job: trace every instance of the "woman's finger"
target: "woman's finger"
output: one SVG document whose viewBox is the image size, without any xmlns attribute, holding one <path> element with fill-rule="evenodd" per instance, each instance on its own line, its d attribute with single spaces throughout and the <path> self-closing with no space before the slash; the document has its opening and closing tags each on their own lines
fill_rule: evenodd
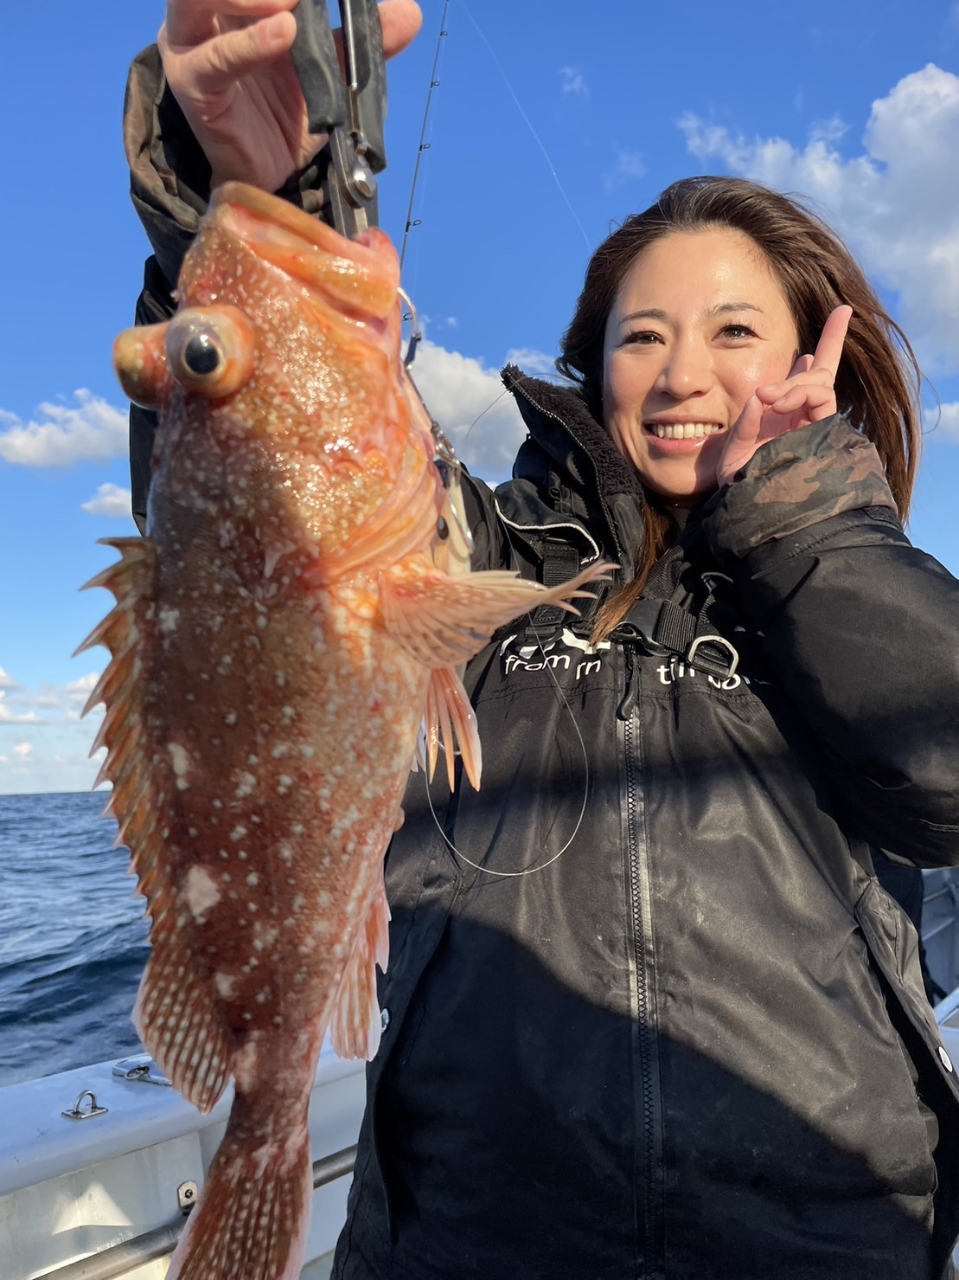
<svg viewBox="0 0 959 1280">
<path fill-rule="evenodd" d="M 853 311 L 851 306 L 843 305 L 834 309 L 827 318 L 818 343 L 811 368 L 817 370 L 828 370 L 834 380 L 840 364 L 844 343 Z"/>
<path fill-rule="evenodd" d="M 248 26 L 221 34 L 184 53 L 177 55 L 180 64 L 177 69 L 175 90 L 179 93 L 212 95 L 220 92 L 257 69 L 289 51 L 295 37 L 295 21 L 288 13 L 279 13 Z M 160 50 L 165 59 L 166 50 L 161 39 Z"/>
<path fill-rule="evenodd" d="M 812 367 L 814 356 L 807 354 L 798 356 L 789 373 L 787 380 L 801 375 L 808 372 Z"/>
<path fill-rule="evenodd" d="M 767 407 L 775 414 L 790 414 L 802 409 L 806 416 L 812 417 L 812 412 L 835 402 L 835 393 L 832 386 L 816 382 L 811 382 L 795 386 Z M 836 411 L 830 408 L 830 413 Z"/>
<path fill-rule="evenodd" d="M 383 39 L 384 54 L 387 59 L 403 51 L 412 41 L 420 30 L 422 23 L 422 13 L 418 4 L 413 0 L 382 0 L 379 10 Z"/>
<path fill-rule="evenodd" d="M 195 46 L 215 35 L 218 31 L 217 20 L 219 16 L 253 20 L 293 9 L 299 0 L 168 0 L 165 22 L 163 26 L 168 44 L 179 48 Z"/>
</svg>

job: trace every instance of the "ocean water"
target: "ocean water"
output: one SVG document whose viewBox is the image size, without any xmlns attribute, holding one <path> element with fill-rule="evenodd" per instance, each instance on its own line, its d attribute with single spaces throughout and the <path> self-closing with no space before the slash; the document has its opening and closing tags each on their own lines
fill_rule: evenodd
<svg viewBox="0 0 959 1280">
<path fill-rule="evenodd" d="M 128 850 L 112 847 L 118 831 L 114 819 L 101 817 L 106 792 L 0 797 L 0 1087 L 141 1050 L 130 1020 L 140 976 L 148 956 L 147 923 L 143 918 L 144 899 L 133 894 L 135 880 L 127 874 Z"/>
</svg>

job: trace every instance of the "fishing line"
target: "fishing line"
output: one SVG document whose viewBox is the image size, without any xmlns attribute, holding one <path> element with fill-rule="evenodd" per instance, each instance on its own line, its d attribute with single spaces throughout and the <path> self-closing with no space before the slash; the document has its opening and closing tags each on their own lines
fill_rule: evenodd
<svg viewBox="0 0 959 1280">
<path fill-rule="evenodd" d="M 572 834 L 559 851 L 544 863 L 518 871 L 499 871 L 475 863 L 457 848 L 446 834 L 435 811 L 430 790 L 430 781 L 428 773 L 424 772 L 424 781 L 429 808 L 437 830 L 453 854 L 478 871 L 502 878 L 516 878 L 542 871 L 554 864 L 569 848 L 577 836 L 585 816 L 589 797 L 590 773 L 588 753 L 574 712 L 549 662 L 541 640 L 537 639 L 536 647 L 543 658 L 543 665 L 553 682 L 575 732 L 582 755 L 585 778 L 582 804 Z M 510 547 L 515 551 L 509 528 L 504 523 L 503 528 Z M 525 615 L 532 624 L 532 611 Z"/>
<path fill-rule="evenodd" d="M 494 49 L 476 21 L 464 0 L 459 0 L 460 5 L 479 36 L 487 48 L 503 79 L 516 107 L 543 155 L 557 187 L 563 199 L 582 235 L 588 251 L 592 249 L 590 240 L 561 182 L 547 150 L 522 106 L 501 62 Z"/>
</svg>

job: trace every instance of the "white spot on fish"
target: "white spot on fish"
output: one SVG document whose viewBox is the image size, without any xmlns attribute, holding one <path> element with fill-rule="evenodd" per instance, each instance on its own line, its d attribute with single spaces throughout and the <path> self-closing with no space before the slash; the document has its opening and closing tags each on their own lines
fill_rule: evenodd
<svg viewBox="0 0 959 1280">
<path fill-rule="evenodd" d="M 233 830 L 230 837 L 233 841 L 237 841 L 243 838 L 247 833 L 247 828 L 242 825 L 237 825 Z"/>
<path fill-rule="evenodd" d="M 202 922 L 207 911 L 217 904 L 220 899 L 220 891 L 209 872 L 203 866 L 192 866 L 186 878 L 185 885 L 186 898 L 191 914 L 197 922 Z"/>
<path fill-rule="evenodd" d="M 178 610 L 172 609 L 165 607 L 160 610 L 158 621 L 161 631 L 166 634 L 173 633 L 176 629 L 180 614 Z"/>
<path fill-rule="evenodd" d="M 289 846 L 284 845 L 279 848 L 279 856 L 282 861 L 288 865 L 293 862 L 293 853 Z M 294 828 L 294 832 L 296 832 L 296 828 Z"/>
<path fill-rule="evenodd" d="M 292 904 L 292 909 L 294 913 L 299 912 L 305 904 L 306 900 L 303 895 L 297 894 L 294 898 Z"/>
<path fill-rule="evenodd" d="M 315 748 L 304 744 L 299 747 L 300 752 L 305 758 L 310 759 L 315 755 Z"/>
<path fill-rule="evenodd" d="M 186 790 L 189 785 L 187 778 L 190 766 L 188 753 L 183 746 L 177 743 L 172 742 L 167 745 L 176 778 L 177 790 Z"/>
<path fill-rule="evenodd" d="M 255 788 L 257 779 L 252 775 L 246 772 L 240 772 L 239 779 L 235 792 L 236 798 L 242 798 L 251 794 Z"/>
<path fill-rule="evenodd" d="M 274 759 L 279 759 L 289 754 L 290 750 L 289 744 L 283 743 L 277 743 L 273 748 L 271 754 Z"/>
<path fill-rule="evenodd" d="M 292 834 L 299 836 L 304 834 L 305 830 L 304 826 L 300 823 L 296 823 L 292 825 L 291 830 Z"/>
<path fill-rule="evenodd" d="M 251 886 L 254 887 L 259 884 L 260 878 L 258 874 L 254 873 L 250 873 L 246 879 L 246 883 Z"/>
<path fill-rule="evenodd" d="M 320 890 L 317 895 L 317 905 L 322 908 L 324 908 L 330 905 L 331 899 L 330 894 L 324 890 Z"/>
<path fill-rule="evenodd" d="M 253 754 L 248 756 L 248 764 L 254 766 L 259 763 L 259 757 Z"/>
<path fill-rule="evenodd" d="M 279 782 L 281 786 L 291 787 L 293 783 L 293 779 L 287 775 L 284 774 L 279 776 Z"/>
<path fill-rule="evenodd" d="M 233 711 L 229 711 L 224 717 L 225 724 L 232 726 L 236 724 L 237 720 L 237 714 Z"/>
<path fill-rule="evenodd" d="M 217 972 L 215 975 L 215 984 L 218 994 L 224 999 L 228 999 L 232 998 L 235 988 L 235 978 L 225 973 Z"/>
<path fill-rule="evenodd" d="M 286 680 L 286 674 L 282 671 L 275 671 L 275 682 L 278 687 L 282 687 L 285 686 Z"/>
</svg>

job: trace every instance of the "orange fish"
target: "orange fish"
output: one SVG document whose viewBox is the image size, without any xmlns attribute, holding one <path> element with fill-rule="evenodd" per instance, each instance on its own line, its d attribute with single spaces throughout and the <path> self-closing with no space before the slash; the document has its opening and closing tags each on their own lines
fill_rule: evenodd
<svg viewBox="0 0 959 1280">
<path fill-rule="evenodd" d="M 178 311 L 170 322 L 121 333 L 113 357 L 129 398 L 159 410 L 146 538 L 108 540 L 123 557 L 89 583 L 111 589 L 118 604 L 83 645 L 107 645 L 112 658 L 88 704 L 107 703 L 97 744 L 109 748 L 101 776 L 114 783 L 110 804 L 148 904 L 152 949 L 133 1015 L 143 1042 L 180 1092 L 203 1111 L 212 1107 L 233 1076 L 235 1096 L 227 1130 L 169 1271 L 168 1280 L 296 1280 L 302 1260 L 312 1188 L 307 1108 L 324 1033 L 343 1057 L 372 1057 L 380 1035 L 374 966 L 386 966 L 388 934 L 383 865 L 424 717 L 430 762 L 444 744 L 451 774 L 455 737 L 468 777 L 478 787 L 480 765 L 473 713 L 456 670 L 503 624 L 538 604 L 572 596 L 604 570 L 597 564 L 553 591 L 504 572 L 469 573 L 455 491 L 444 488 L 429 421 L 401 365 L 398 260 L 385 234 L 373 229 L 352 242 L 284 202 L 233 182 L 219 189 L 181 272 Z"/>
</svg>

